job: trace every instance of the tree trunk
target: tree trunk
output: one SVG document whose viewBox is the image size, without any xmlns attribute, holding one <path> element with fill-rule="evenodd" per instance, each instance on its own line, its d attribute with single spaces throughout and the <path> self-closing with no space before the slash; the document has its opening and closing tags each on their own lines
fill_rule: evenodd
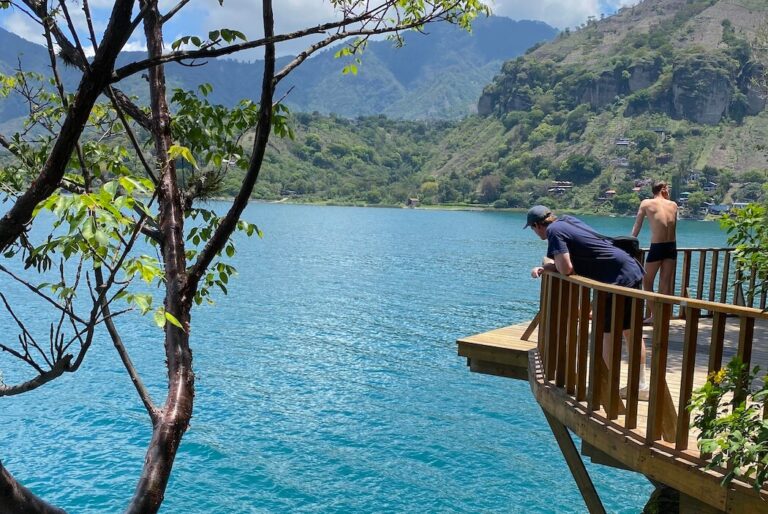
<svg viewBox="0 0 768 514">
<path fill-rule="evenodd" d="M 0 506 L 3 513 L 24 514 L 67 514 L 62 510 L 52 506 L 41 500 L 26 488 L 17 482 L 3 466 L 0 461 Z"/>
<path fill-rule="evenodd" d="M 156 513 L 161 505 L 178 448 L 192 416 L 194 392 L 194 376 L 188 335 L 191 304 L 191 297 L 186 295 L 186 262 L 184 250 L 183 224 L 184 218 L 174 163 L 168 156 L 168 150 L 172 144 L 169 107 L 167 102 L 164 70 L 161 64 L 149 70 L 149 81 L 152 118 L 152 130 L 160 177 L 158 186 L 159 224 L 162 235 L 161 248 L 165 272 L 166 285 L 165 310 L 183 324 L 183 330 L 167 322 L 165 329 L 165 347 L 169 378 L 169 391 L 162 412 L 153 428 L 153 433 L 147 452 L 142 474 L 127 513 Z M 145 6 L 144 25 L 150 58 L 161 55 L 163 45 L 161 20 L 155 0 Z"/>
</svg>

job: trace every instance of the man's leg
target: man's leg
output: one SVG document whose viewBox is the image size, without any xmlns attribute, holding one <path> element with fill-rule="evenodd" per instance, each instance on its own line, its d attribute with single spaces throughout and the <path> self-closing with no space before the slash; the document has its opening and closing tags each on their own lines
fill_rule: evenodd
<svg viewBox="0 0 768 514">
<path fill-rule="evenodd" d="M 649 292 L 653 292 L 655 288 L 653 288 L 656 276 L 663 261 L 645 262 L 645 274 L 643 278 L 643 289 Z M 645 321 L 649 321 L 652 320 L 653 305 L 653 301 L 647 301 L 646 306 Z M 660 287 L 661 289 L 661 282 Z"/>
<path fill-rule="evenodd" d="M 647 381 L 647 370 L 646 359 L 647 353 L 645 338 L 641 335 L 640 348 L 640 354 L 639 358 L 640 362 L 639 389 L 638 394 L 640 401 L 647 401 L 649 397 L 649 387 Z M 627 345 L 627 349 L 628 355 L 631 350 L 629 347 L 630 337 L 631 330 L 623 330 L 623 338 Z M 623 387 L 620 391 L 621 398 L 627 398 L 627 387 Z"/>
<path fill-rule="evenodd" d="M 674 278 L 676 266 L 676 259 L 665 259 L 661 262 L 659 282 L 659 293 L 663 294 L 672 295 L 674 286 Z"/>
</svg>

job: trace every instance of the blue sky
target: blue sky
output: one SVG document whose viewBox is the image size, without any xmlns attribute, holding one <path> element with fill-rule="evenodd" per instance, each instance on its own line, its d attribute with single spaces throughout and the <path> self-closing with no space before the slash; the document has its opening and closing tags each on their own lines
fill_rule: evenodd
<svg viewBox="0 0 768 514">
<path fill-rule="evenodd" d="M 259 37 L 262 32 L 260 24 L 260 2 L 256 0 L 224 0 L 221 6 L 217 0 L 192 0 L 178 16 L 167 25 L 166 35 L 168 44 L 182 35 L 206 35 L 208 31 L 225 27 L 239 30 L 251 38 Z M 541 20 L 557 28 L 575 27 L 587 20 L 588 16 L 610 15 L 622 6 L 637 4 L 639 0 L 486 0 L 495 14 L 518 20 L 523 19 Z M 278 33 L 298 29 L 334 19 L 334 11 L 328 0 L 276 0 L 274 7 Z M 0 26 L 28 40 L 42 43 L 41 29 L 19 10 L 0 11 Z M 97 33 L 102 29 L 112 4 L 112 0 L 90 0 L 89 5 L 93 8 Z M 305 41 L 277 47 L 280 54 L 296 53 L 307 45 Z M 85 26 L 82 12 L 74 2 L 71 14 L 81 30 Z M 144 48 L 140 30 L 129 42 L 128 49 L 140 50 Z M 161 8 L 165 11 L 175 4 L 176 0 L 161 0 Z"/>
</svg>

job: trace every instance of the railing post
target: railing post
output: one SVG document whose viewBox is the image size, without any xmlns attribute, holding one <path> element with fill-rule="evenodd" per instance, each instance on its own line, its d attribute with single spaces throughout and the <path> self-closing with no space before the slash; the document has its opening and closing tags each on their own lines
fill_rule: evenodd
<svg viewBox="0 0 768 514">
<path fill-rule="evenodd" d="M 575 391 L 576 387 L 578 344 L 578 324 L 581 314 L 579 310 L 580 306 L 579 301 L 579 285 L 572 283 L 568 283 L 568 300 L 567 312 L 568 316 L 567 339 L 566 349 L 567 349 L 565 385 L 566 391 L 569 395 L 573 395 Z"/>
<path fill-rule="evenodd" d="M 568 327 L 570 318 L 572 317 L 569 311 L 570 284 L 567 280 L 560 278 L 560 285 L 558 302 L 557 335 L 557 355 L 555 375 L 555 383 L 557 387 L 564 387 L 566 379 L 566 367 L 568 347 Z"/>
<path fill-rule="evenodd" d="M 678 420 L 675 441 L 675 448 L 678 450 L 686 450 L 688 447 L 690 416 L 687 406 L 691 398 L 695 373 L 697 338 L 698 336 L 698 327 L 700 316 L 700 310 L 686 307 L 686 322 L 683 343 L 683 357 L 681 373 L 680 394 L 678 406 Z"/>
<path fill-rule="evenodd" d="M 746 398 L 748 386 L 747 377 L 751 366 L 752 352 L 752 343 L 754 336 L 754 332 L 755 318 L 742 315 L 738 318 L 740 322 L 738 346 L 737 354 L 743 364 L 746 366 L 744 374 L 734 392 L 733 405 L 737 406 Z"/>
<path fill-rule="evenodd" d="M 697 285 L 696 298 L 700 299 L 704 298 L 703 292 L 703 288 L 706 269 L 707 254 L 705 250 L 699 250 L 699 266 L 697 274 Z"/>
<path fill-rule="evenodd" d="M 707 299 L 710 301 L 715 301 L 715 294 L 717 286 L 717 280 L 718 274 L 717 274 L 719 263 L 719 250 L 713 250 L 712 257 L 712 261 L 710 270 L 710 274 L 709 289 Z M 708 314 L 711 315 L 713 311 L 709 311 Z"/>
<path fill-rule="evenodd" d="M 590 324 L 589 320 L 591 303 L 590 297 L 592 290 L 584 286 L 579 286 L 580 297 L 579 312 L 578 348 L 577 367 L 577 378 L 576 401 L 584 401 L 587 397 L 587 366 L 589 346 Z"/>
<path fill-rule="evenodd" d="M 637 427 L 638 396 L 640 371 L 645 365 L 641 357 L 641 349 L 643 334 L 643 321 L 644 303 L 642 299 L 632 298 L 631 325 L 630 341 L 628 341 L 628 373 L 627 396 L 626 402 L 627 408 L 625 423 L 626 428 L 633 429 Z"/>
<path fill-rule="evenodd" d="M 653 347 L 652 354 L 648 414 L 646 437 L 647 442 L 651 443 L 661 438 L 663 433 L 665 395 L 669 394 L 666 382 L 666 372 L 670 318 L 672 305 L 657 300 L 654 304 Z"/>
<path fill-rule="evenodd" d="M 680 288 L 680 292 L 679 296 L 684 298 L 690 296 L 689 291 L 689 285 L 691 270 L 691 250 L 683 250 L 683 275 L 681 284 Z M 678 308 L 677 318 L 681 320 L 684 315 L 683 309 Z"/>
<path fill-rule="evenodd" d="M 619 413 L 619 387 L 621 372 L 622 334 L 624 307 L 626 296 L 615 293 L 611 295 L 612 299 L 611 318 L 610 359 L 608 373 L 608 380 L 607 403 L 605 408 L 609 420 L 613 420 L 617 418 Z M 602 360 L 602 356 L 597 357 Z"/>
<path fill-rule="evenodd" d="M 588 398 L 588 410 L 593 411 L 599 408 L 602 392 L 601 381 L 604 375 L 604 366 L 602 355 L 606 298 L 608 294 L 603 291 L 595 290 L 593 299 L 592 310 L 592 329 L 590 335 L 590 344 L 589 361 L 590 374 Z"/>
<path fill-rule="evenodd" d="M 726 322 L 727 321 L 725 312 L 718 311 L 713 314 L 712 330 L 710 344 L 710 351 L 708 369 L 708 373 L 716 372 L 720 370 L 722 366 L 723 351 L 725 334 Z"/>
<path fill-rule="evenodd" d="M 730 270 L 731 251 L 725 251 L 724 262 L 722 274 L 720 301 L 720 303 L 727 304 L 728 293 Z"/>
</svg>

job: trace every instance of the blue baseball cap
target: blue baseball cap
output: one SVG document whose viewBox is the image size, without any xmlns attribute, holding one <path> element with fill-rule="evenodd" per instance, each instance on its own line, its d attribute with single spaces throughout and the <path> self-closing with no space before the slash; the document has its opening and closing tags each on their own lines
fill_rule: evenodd
<svg viewBox="0 0 768 514">
<path fill-rule="evenodd" d="M 551 210 L 543 205 L 535 205 L 528 210 L 527 217 L 527 223 L 525 224 L 524 229 L 529 227 L 536 223 L 543 221 L 551 215 Z"/>
</svg>

